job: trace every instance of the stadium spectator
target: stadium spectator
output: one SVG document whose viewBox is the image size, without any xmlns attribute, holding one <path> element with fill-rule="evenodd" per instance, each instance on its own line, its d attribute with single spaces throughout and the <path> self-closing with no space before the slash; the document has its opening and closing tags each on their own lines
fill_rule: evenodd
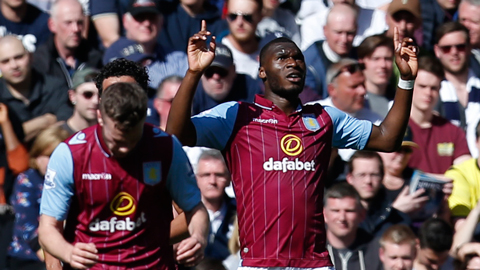
<svg viewBox="0 0 480 270">
<path fill-rule="evenodd" d="M 36 137 L 29 154 L 29 169 L 19 174 L 15 182 L 13 195 L 11 198 L 11 204 L 15 213 L 15 220 L 13 234 L 13 239 L 10 245 L 8 253 L 11 257 L 10 264 L 10 269 L 46 269 L 43 252 L 38 242 L 38 216 L 43 185 L 45 175 L 49 158 L 56 146 L 69 137 L 69 133 L 58 126 L 54 126 L 44 130 Z"/>
<path fill-rule="evenodd" d="M 1 129 L 0 146 L 0 269 L 6 269 L 8 262 L 7 257 L 8 253 L 7 250 L 12 240 L 13 227 L 15 215 L 14 216 L 13 208 L 10 204 L 15 178 L 20 173 L 28 168 L 28 152 L 21 142 L 23 141 L 23 130 L 20 122 L 8 113 L 8 107 L 4 104 L 0 102 L 0 125 Z"/>
<path fill-rule="evenodd" d="M 153 101 L 153 106 L 158 114 L 160 119 L 159 123 L 154 124 L 158 126 L 164 130 L 165 130 L 168 117 L 172 101 L 178 90 L 182 81 L 182 77 L 176 76 L 170 76 L 165 78 L 159 86 L 155 97 Z"/>
<path fill-rule="evenodd" d="M 450 224 L 444 220 L 437 218 L 430 218 L 422 224 L 418 234 L 417 254 L 414 263 L 414 269 L 417 270 L 441 269 L 446 262 L 448 258 L 453 239 L 454 231 Z"/>
<path fill-rule="evenodd" d="M 164 19 L 161 32 L 157 41 L 164 47 L 179 51 L 186 51 L 188 40 L 191 36 L 198 32 L 202 20 L 206 21 L 212 34 L 218 36 L 228 29 L 228 26 L 226 21 L 222 19 L 221 12 L 215 5 L 212 5 L 210 0 L 181 0 L 177 1 L 173 1 L 170 3 L 165 1 L 162 3 L 161 10 Z"/>
<path fill-rule="evenodd" d="M 406 213 L 419 201 L 424 201 L 426 198 L 420 198 L 419 192 L 413 195 L 403 194 L 398 198 L 391 199 L 387 196 L 388 191 L 383 187 L 382 182 L 384 171 L 382 160 L 376 152 L 368 151 L 356 151 L 351 157 L 348 163 L 348 173 L 346 178 L 348 183 L 352 185 L 359 194 L 361 201 L 363 207 L 367 210 L 365 218 L 360 225 L 365 231 L 376 236 L 380 236 L 386 228 L 394 224 L 403 223 L 409 225 L 410 220 Z"/>
<path fill-rule="evenodd" d="M 11 111 L 8 113 L 15 114 L 23 125 L 25 136 L 25 140 L 29 141 L 35 137 L 39 132 L 60 120 L 66 120 L 71 116 L 72 110 L 68 104 L 68 92 L 62 81 L 54 77 L 41 74 L 31 67 L 31 56 L 19 39 L 13 36 L 7 36 L 0 39 L 0 70 L 3 76 L 0 80 L 0 97 Z"/>
<path fill-rule="evenodd" d="M 472 209 L 474 209 L 477 204 L 480 200 L 480 163 L 478 159 L 473 158 L 453 166 L 445 173 L 445 176 L 453 180 L 454 187 L 453 188 L 452 194 L 449 199 L 449 204 L 452 214 L 452 216 L 456 231 L 458 231 L 459 225 L 464 222 L 465 219 Z M 477 149 L 480 149 L 480 122 L 478 122 L 476 128 L 476 145 Z M 480 212 L 480 209 L 476 210 Z"/>
<path fill-rule="evenodd" d="M 257 78 L 259 65 L 258 58 L 260 49 L 259 46 L 259 38 L 255 35 L 258 23 L 261 21 L 261 12 L 263 8 L 263 0 L 229 0 L 227 3 L 227 11 L 228 9 L 227 20 L 230 33 L 222 39 L 222 43 L 228 47 L 232 52 L 236 69 L 236 73 L 247 74 L 253 78 Z"/>
<path fill-rule="evenodd" d="M 442 25 L 447 22 L 455 20 L 455 16 L 460 0 L 421 0 L 422 34 L 422 46 L 429 51 L 433 51 L 434 44 L 437 29 Z"/>
<path fill-rule="evenodd" d="M 50 35 L 50 31 L 48 27 L 48 21 L 49 15 L 36 7 L 25 0 L 2 0 L 0 3 L 0 37 L 10 35 L 14 35 L 20 38 L 24 46 L 29 52 L 34 52 L 38 46 L 45 42 Z"/>
<path fill-rule="evenodd" d="M 208 215 L 205 209 L 188 160 L 179 143 L 175 138 L 150 125 L 145 125 L 147 98 L 145 91 L 137 84 L 127 83 L 114 83 L 103 91 L 98 113 L 99 124 L 84 130 L 64 143 L 60 144 L 53 153 L 46 173 L 40 209 L 39 242 L 45 250 L 74 268 L 89 268 L 96 265 L 101 268 L 120 266 L 131 269 L 138 268 L 175 268 L 174 259 L 189 266 L 195 265 L 202 258 L 208 232 Z M 171 202 L 172 198 L 185 210 L 191 236 L 179 243 L 175 256 L 169 242 L 170 222 L 173 218 Z M 93 217 L 86 215 L 92 211 L 98 213 Z M 163 155 L 155 155 L 153 149 L 157 150 Z M 105 228 L 105 223 L 110 224 L 109 228 Z M 92 185 L 84 184 L 93 181 Z M 84 147 L 88 143 L 92 147 Z M 63 224 L 67 220 L 65 230 Z"/>
<path fill-rule="evenodd" d="M 356 24 L 357 22 L 357 31 L 353 41 L 353 46 L 359 46 L 363 39 L 369 36 L 383 33 L 387 27 L 384 12 L 377 9 L 361 8 L 355 0 L 332 0 L 333 5 L 340 4 L 346 4 L 350 5 L 357 10 L 358 14 Z M 323 29 L 326 23 L 326 19 L 329 11 L 328 9 L 321 9 L 307 17 L 303 20 L 301 25 L 302 43 L 301 47 L 303 50 L 307 49 L 310 45 L 319 40 L 325 40 L 324 30 Z"/>
<path fill-rule="evenodd" d="M 476 65 L 480 69 L 480 1 L 476 0 L 461 0 L 458 10 L 458 21 L 464 25 L 469 31 L 469 35 L 471 50 L 470 64 L 473 69 Z"/>
<path fill-rule="evenodd" d="M 157 42 L 160 34 L 163 17 L 160 13 L 157 0 L 134 0 L 129 3 L 128 12 L 123 15 L 123 24 L 126 30 L 125 37 L 136 42 L 142 46 L 145 54 L 154 55 L 154 58 L 147 66 L 150 78 L 149 85 L 151 88 L 156 89 L 164 78 L 171 75 L 183 76 L 188 68 L 186 54 L 182 51 L 173 51 L 169 48 L 166 48 Z"/>
<path fill-rule="evenodd" d="M 207 150 L 202 152 L 198 160 L 195 170 L 197 180 L 197 184 L 201 193 L 202 201 L 207 209 L 210 220 L 210 227 L 208 241 L 205 250 L 205 257 L 210 258 L 217 259 L 221 261 L 225 260 L 230 254 L 228 247 L 229 240 L 232 234 L 236 215 L 236 206 L 235 199 L 228 197 L 225 193 L 225 189 L 230 183 L 230 174 L 227 168 L 223 157 L 220 151 L 216 150 Z"/>
<path fill-rule="evenodd" d="M 393 53 L 394 46 L 392 40 L 384 35 L 374 35 L 366 38 L 357 49 L 359 60 L 359 62 L 364 64 L 365 68 L 363 72 L 365 77 L 365 86 L 367 93 L 366 97 L 369 108 L 383 119 L 388 112 L 389 106 L 389 102 L 393 99 L 395 92 L 394 84 L 392 83 L 393 67 Z"/>
<path fill-rule="evenodd" d="M 441 105 L 436 109 L 446 118 L 456 125 L 467 131 L 467 141 L 470 149 L 473 149 L 476 154 L 474 129 L 480 110 L 480 80 L 474 72 L 469 66 L 470 48 L 469 32 L 467 28 L 458 22 L 449 22 L 444 24 L 437 29 L 437 35 L 435 45 L 435 53 L 442 65 L 445 72 L 445 78 L 442 82 L 440 92 Z"/>
<path fill-rule="evenodd" d="M 181 142 L 188 146 L 198 145 L 220 149 L 225 153 L 228 166 L 232 175 L 238 208 L 242 265 L 249 267 L 299 267 L 312 268 L 332 266 L 325 245 L 324 221 L 322 215 L 323 187 L 332 146 L 392 151 L 399 146 L 408 121 L 409 107 L 412 92 L 404 89 L 412 89 L 416 71 L 416 50 L 411 39 L 397 40 L 396 60 L 402 72 L 402 79 L 410 81 L 404 85 L 400 84 L 393 107 L 381 125 L 376 127 L 369 121 L 355 119 L 332 107 L 323 108 L 319 105 L 301 105 L 298 97 L 304 86 L 306 69 L 304 56 L 294 42 L 286 38 L 275 39 L 262 48 L 260 55 L 259 77 L 264 81 L 265 96 L 257 95 L 254 103 L 238 102 L 225 103 L 191 119 L 191 105 L 196 87 L 203 73 L 214 59 L 215 42 L 206 43 L 208 35 L 206 24 L 202 23 L 201 31 L 189 40 L 189 69 L 173 102 L 167 125 L 167 132 L 177 135 Z M 259 235 L 255 232 L 267 232 Z"/>
<path fill-rule="evenodd" d="M 281 1 L 262 0 L 263 2 L 262 19 L 257 26 L 256 35 L 263 39 L 268 33 L 281 32 L 288 36 L 300 47 L 301 43 L 301 37 L 299 28 L 295 20 L 295 17 L 290 10 L 287 9 L 280 6 Z"/>
<path fill-rule="evenodd" d="M 326 39 L 322 41 L 317 41 L 308 47 L 304 52 L 307 68 L 307 75 L 305 85 L 316 91 L 320 95 L 325 99 L 328 95 L 328 83 L 325 75 L 332 64 L 337 63 L 340 59 L 345 57 L 356 58 L 356 51 L 353 47 L 353 40 L 356 34 L 357 28 L 357 18 L 358 14 L 356 10 L 349 5 L 345 4 L 337 4 L 329 11 L 324 29 Z"/>
<path fill-rule="evenodd" d="M 120 33 L 123 33 L 123 26 L 120 19 L 126 11 L 127 5 L 129 1 L 117 0 L 110 0 L 94 1 L 94 0 L 90 2 L 90 7 L 91 19 L 101 41 L 101 46 L 102 44 L 104 48 L 108 48 L 112 44 L 120 38 Z"/>
<path fill-rule="evenodd" d="M 66 89 L 71 89 L 73 86 L 72 78 L 75 71 L 83 69 L 86 67 L 101 68 L 102 64 L 102 54 L 91 46 L 86 39 L 82 38 L 82 32 L 85 27 L 86 23 L 81 4 L 76 0 L 59 0 L 53 4 L 48 24 L 50 30 L 53 34 L 46 43 L 38 47 L 33 58 L 33 65 L 39 72 L 53 76 L 64 81 Z"/>
<path fill-rule="evenodd" d="M 414 32 L 421 27 L 422 17 L 421 9 L 420 4 L 420 0 L 410 0 L 406 1 L 400 0 L 392 0 L 388 7 L 387 12 L 386 20 L 388 27 L 388 29 L 385 33 L 387 37 L 392 38 L 394 35 L 394 30 L 396 26 L 399 32 L 399 38 L 408 37 L 414 38 Z M 416 39 L 421 44 L 420 40 Z"/>
<path fill-rule="evenodd" d="M 80 70 L 75 73 L 72 79 L 73 83 L 73 87 L 69 91 L 69 99 L 74 108 L 73 115 L 61 125 L 71 135 L 79 131 L 97 123 L 97 117 L 96 113 L 98 106 L 99 99 L 98 90 L 93 79 L 98 75 L 99 71 L 91 68 L 85 68 L 87 69 Z"/>
<path fill-rule="evenodd" d="M 328 189 L 325 195 L 325 200 L 323 213 L 325 218 L 327 241 L 327 248 L 336 270 L 346 270 L 381 269 L 382 265 L 378 257 L 378 244 L 375 240 L 374 237 L 359 227 L 359 225 L 365 217 L 365 210 L 360 201 L 360 196 L 352 186 L 345 182 L 334 185 Z"/>
<path fill-rule="evenodd" d="M 383 270 L 395 270 L 399 269 L 404 270 L 413 270 L 413 263 L 416 257 L 416 236 L 408 226 L 401 224 L 391 226 L 385 231 L 380 240 L 379 257 L 383 264 Z"/>
<path fill-rule="evenodd" d="M 419 67 L 419 71 L 415 84 L 415 90 L 413 94 L 411 114 L 409 124 L 412 134 L 413 141 L 419 145 L 419 149 L 414 149 L 409 164 L 410 167 L 419 169 L 425 172 L 443 175 L 448 168 L 453 165 L 458 164 L 471 157 L 468 148 L 465 138 L 465 133 L 460 128 L 453 125 L 446 119 L 434 113 L 433 109 L 438 101 L 441 82 L 444 76 L 442 65 L 438 59 L 426 56 L 420 58 L 418 63 Z"/>
<path fill-rule="evenodd" d="M 197 88 L 194 98 L 192 109 L 192 114 L 197 114 L 225 102 L 232 101 L 241 101 L 252 102 L 256 94 L 263 93 L 259 79 L 256 80 L 245 74 L 237 74 L 232 53 L 228 47 L 222 44 L 217 44 L 215 51 L 215 58 L 210 67 L 206 69 Z"/>
</svg>

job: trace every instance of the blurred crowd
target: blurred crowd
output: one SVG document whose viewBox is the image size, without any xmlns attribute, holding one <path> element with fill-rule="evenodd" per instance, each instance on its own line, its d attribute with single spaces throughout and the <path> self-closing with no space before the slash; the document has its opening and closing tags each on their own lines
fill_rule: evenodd
<svg viewBox="0 0 480 270">
<path fill-rule="evenodd" d="M 253 102 L 255 95 L 264 93 L 262 81 L 258 76 L 260 49 L 268 42 L 279 37 L 291 38 L 303 52 L 307 67 L 305 88 L 300 96 L 302 103 L 332 106 L 354 117 L 378 124 L 385 118 L 392 104 L 399 75 L 394 59 L 394 28 L 401 39 L 409 37 L 419 46 L 418 75 L 415 82 L 410 121 L 401 148 L 392 153 L 334 149 L 330 162 L 324 202 L 324 212 L 329 254 L 337 269 L 480 269 L 480 229 L 477 225 L 480 215 L 480 164 L 478 160 L 480 142 L 480 0 L 109 0 L 0 0 L 0 269 L 45 269 L 37 234 L 39 205 L 45 172 L 51 153 L 58 144 L 76 132 L 96 124 L 99 92 L 94 80 L 104 66 L 117 59 L 123 58 L 134 62 L 148 71 L 148 78 L 141 78 L 149 97 L 148 122 L 165 130 L 171 103 L 188 68 L 187 53 L 188 39 L 200 30 L 201 21 L 206 20 L 208 30 L 216 37 L 215 60 L 202 76 L 194 97 L 192 114 L 198 114 L 228 100 Z M 200 148 L 186 148 L 211 222 L 206 257 L 197 269 L 235 269 L 240 261 L 235 197 L 230 184 L 230 176 L 221 152 Z M 421 173 L 442 182 L 441 197 L 435 204 L 426 190 L 412 190 L 411 180 Z"/>
</svg>

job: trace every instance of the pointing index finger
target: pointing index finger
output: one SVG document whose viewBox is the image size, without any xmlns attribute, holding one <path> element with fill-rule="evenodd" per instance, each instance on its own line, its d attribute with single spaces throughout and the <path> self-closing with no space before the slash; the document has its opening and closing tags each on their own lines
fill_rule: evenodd
<svg viewBox="0 0 480 270">
<path fill-rule="evenodd" d="M 399 35 L 398 28 L 396 27 L 394 27 L 394 44 L 397 50 L 399 50 L 401 46 L 401 43 L 399 39 Z"/>
<path fill-rule="evenodd" d="M 201 31 L 207 31 L 206 22 L 205 20 L 202 20 L 201 25 Z"/>
</svg>

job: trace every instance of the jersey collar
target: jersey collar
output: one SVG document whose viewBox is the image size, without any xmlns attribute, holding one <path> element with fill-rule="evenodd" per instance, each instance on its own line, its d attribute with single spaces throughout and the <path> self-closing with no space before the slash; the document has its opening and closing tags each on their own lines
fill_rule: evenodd
<svg viewBox="0 0 480 270">
<path fill-rule="evenodd" d="M 264 95 L 258 94 L 254 96 L 256 97 L 255 98 L 254 103 L 255 105 L 264 109 L 269 110 L 281 111 L 272 101 L 265 98 Z M 303 107 L 302 108 L 301 102 L 299 102 L 297 107 L 296 112 L 301 112 Z"/>
</svg>

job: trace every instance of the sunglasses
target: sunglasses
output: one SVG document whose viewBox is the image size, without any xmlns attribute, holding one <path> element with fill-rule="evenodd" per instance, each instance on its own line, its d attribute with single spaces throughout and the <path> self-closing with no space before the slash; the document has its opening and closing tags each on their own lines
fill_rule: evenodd
<svg viewBox="0 0 480 270">
<path fill-rule="evenodd" d="M 217 74 L 222 78 L 226 77 L 228 75 L 228 71 L 222 68 L 215 67 L 211 67 L 207 69 L 204 74 L 206 78 L 210 78 L 213 77 L 214 74 Z"/>
<path fill-rule="evenodd" d="M 344 72 L 349 72 L 347 73 L 353 74 L 359 71 L 363 71 L 365 69 L 365 65 L 362 63 L 356 63 L 348 65 L 341 67 L 337 73 L 333 76 L 330 82 L 333 82 L 335 78 L 336 78 L 341 74 Z"/>
<path fill-rule="evenodd" d="M 229 13 L 227 16 L 227 19 L 230 21 L 235 21 L 239 15 L 240 16 L 245 20 L 245 21 L 249 23 L 253 23 L 253 14 L 234 13 L 233 13 Z"/>
<path fill-rule="evenodd" d="M 450 53 L 450 52 L 453 47 L 455 47 L 458 52 L 465 52 L 466 50 L 467 44 L 454 44 L 456 45 L 451 45 L 439 46 L 439 47 L 442 51 L 442 52 L 446 54 L 446 53 Z"/>
<path fill-rule="evenodd" d="M 84 98 L 88 100 L 92 98 L 95 94 L 93 91 L 86 91 L 81 94 Z"/>
</svg>

